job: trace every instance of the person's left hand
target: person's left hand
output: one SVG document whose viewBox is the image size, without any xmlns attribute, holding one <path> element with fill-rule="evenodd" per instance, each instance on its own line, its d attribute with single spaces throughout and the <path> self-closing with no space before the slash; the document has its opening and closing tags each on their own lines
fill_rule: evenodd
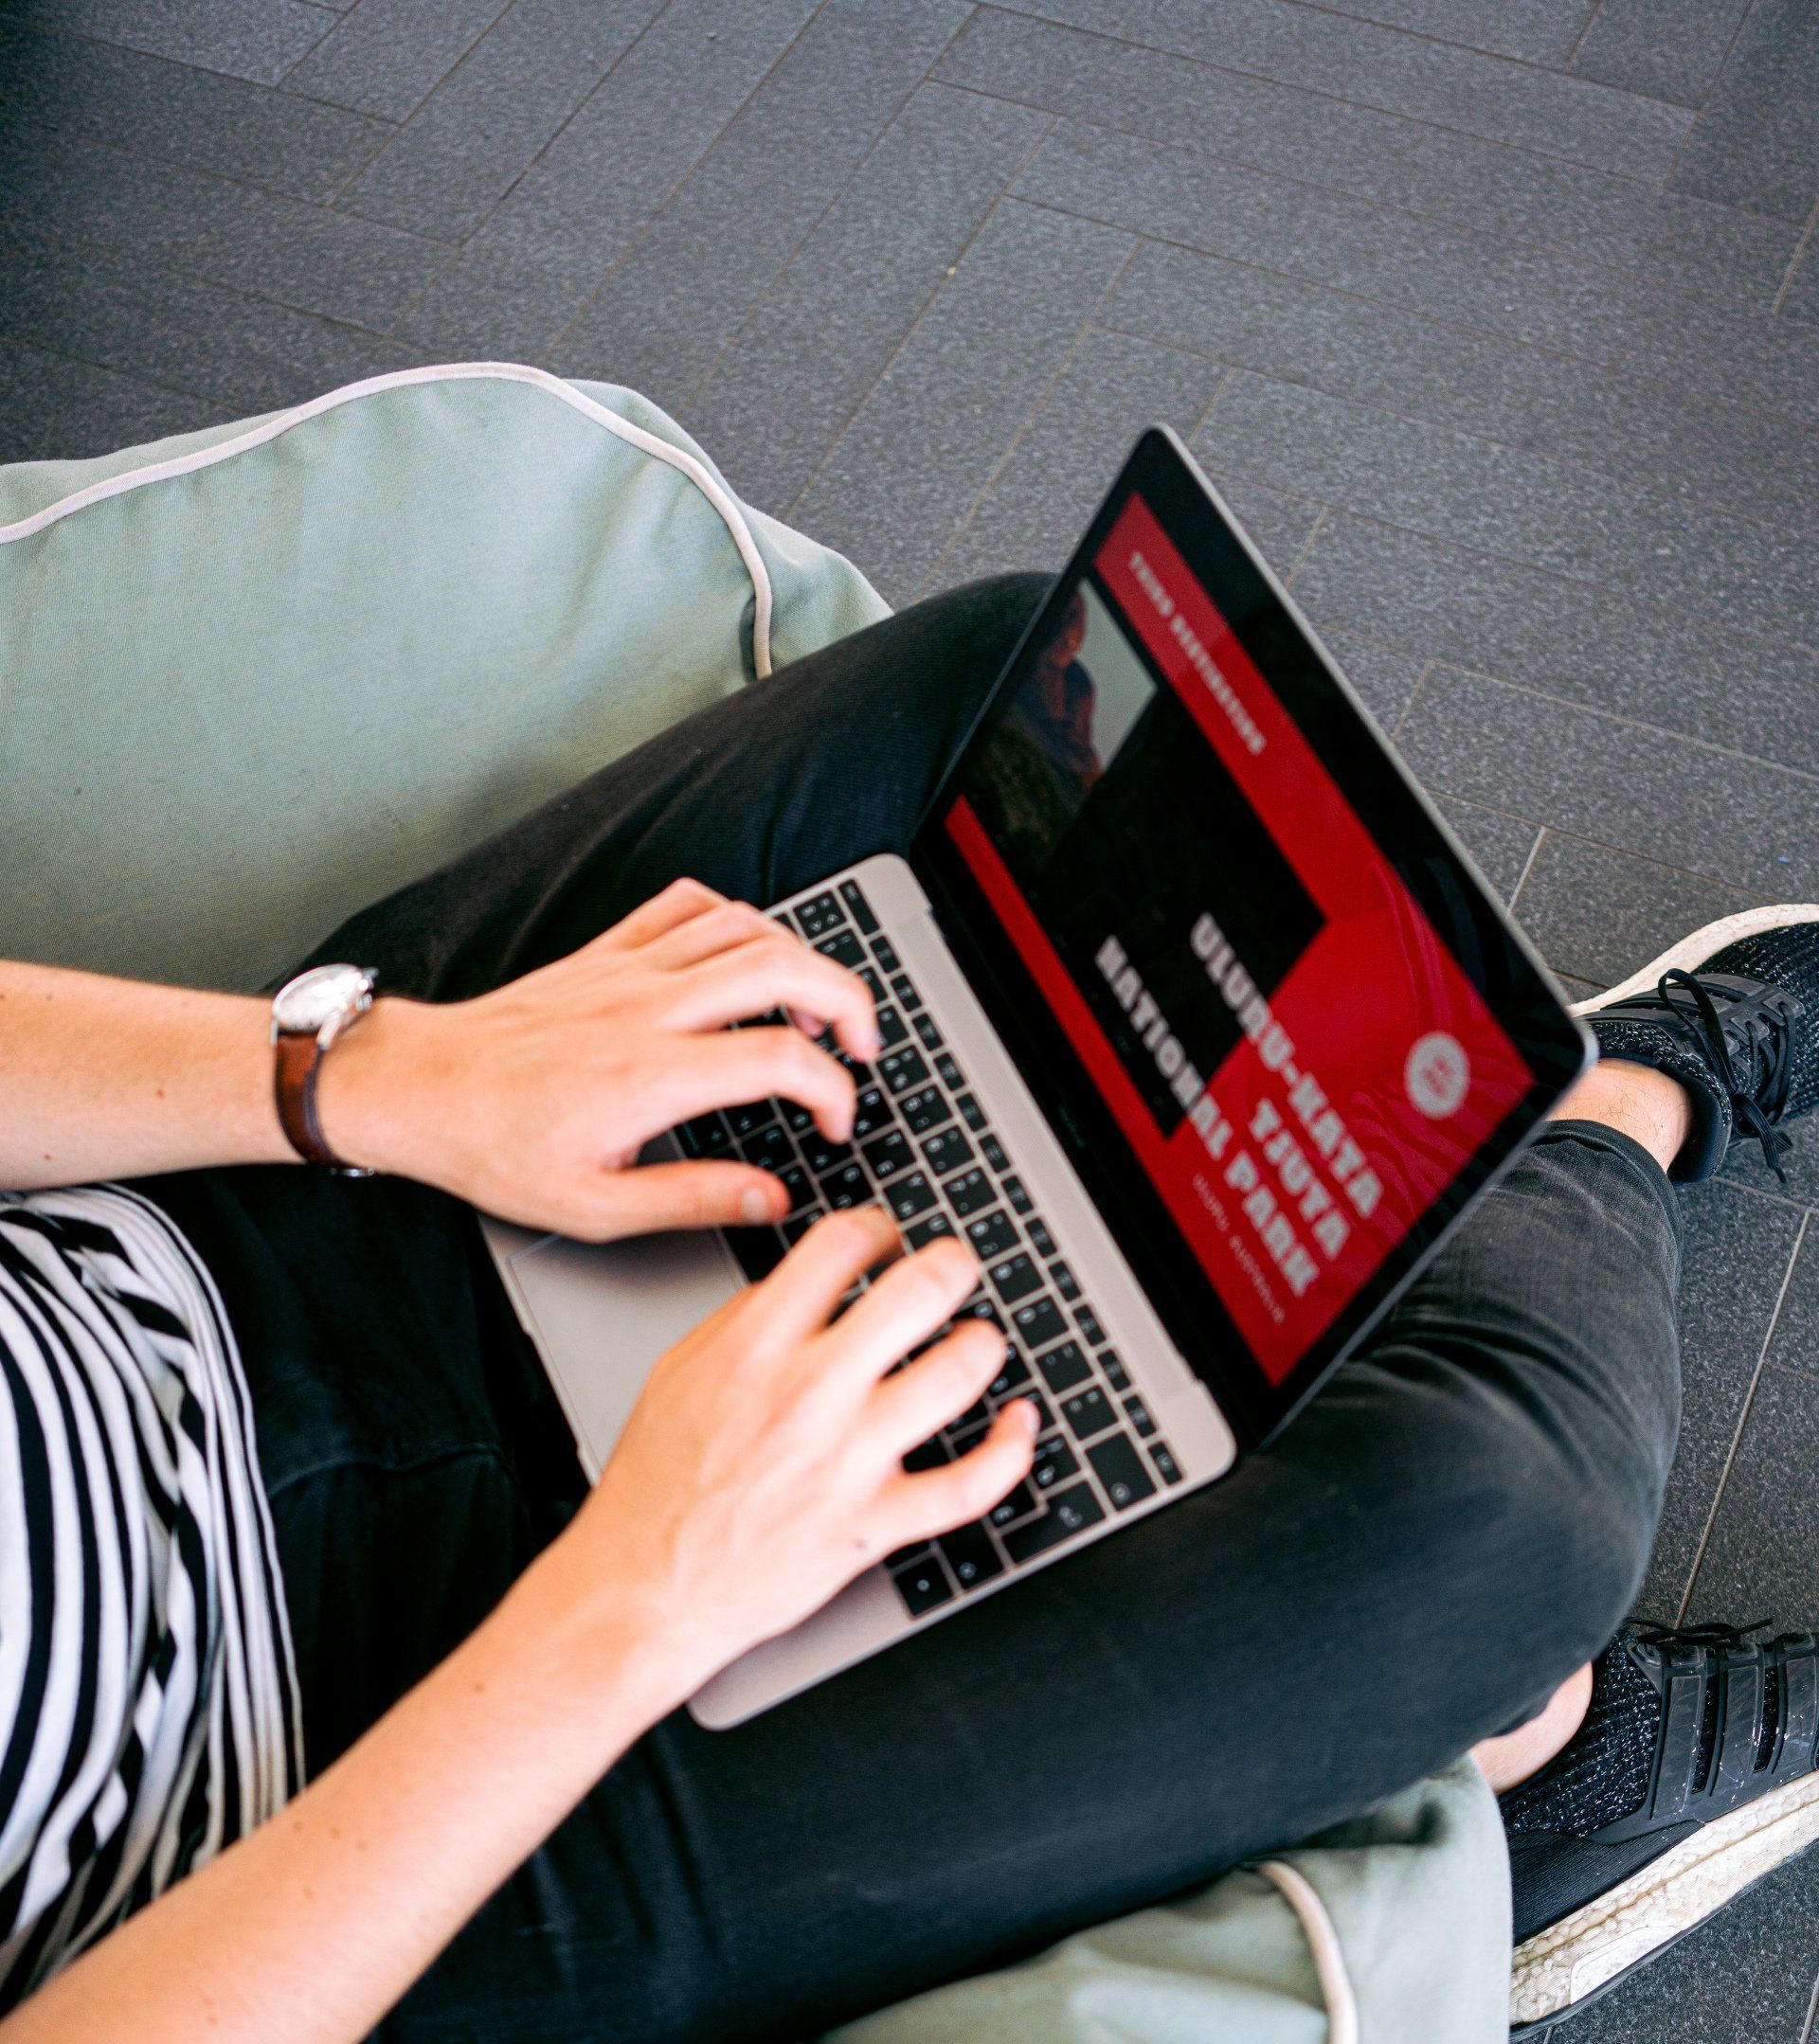
<svg viewBox="0 0 1819 2044">
<path fill-rule="evenodd" d="M 384 996 L 323 1062 L 317 1105 L 330 1144 L 351 1161 L 423 1179 L 505 1220 L 594 1241 L 666 1228 L 778 1222 L 788 1197 L 776 1177 L 735 1160 L 635 1164 L 640 1148 L 658 1133 L 710 1110 L 775 1096 L 801 1103 L 828 1139 L 848 1139 L 856 1092 L 850 1071 L 811 1039 L 830 1025 L 843 1050 L 863 1063 L 880 1049 L 871 996 L 863 981 L 753 908 L 681 880 L 570 956 L 471 1001 L 437 1005 Z M 779 1009 L 794 1017 L 792 1024 L 727 1028 Z"/>
</svg>

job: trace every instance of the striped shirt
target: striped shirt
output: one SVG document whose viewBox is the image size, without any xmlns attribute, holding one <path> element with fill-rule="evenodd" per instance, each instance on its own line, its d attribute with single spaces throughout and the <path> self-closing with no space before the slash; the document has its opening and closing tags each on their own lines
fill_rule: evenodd
<svg viewBox="0 0 1819 2044">
<path fill-rule="evenodd" d="M 91 1189 L 0 1196 L 0 2012 L 6 2011 L 120 1921 L 278 1810 L 300 1784 L 302 1766 L 296 1679 L 276 1548 L 255 1454 L 251 1403 L 216 1287 L 181 1235 L 150 1202 L 121 1189 Z"/>
</svg>

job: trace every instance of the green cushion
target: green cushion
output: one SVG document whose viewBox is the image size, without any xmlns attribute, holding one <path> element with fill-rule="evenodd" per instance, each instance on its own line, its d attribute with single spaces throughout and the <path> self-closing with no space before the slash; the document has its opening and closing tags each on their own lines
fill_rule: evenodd
<svg viewBox="0 0 1819 2044">
<path fill-rule="evenodd" d="M 849 563 L 736 501 L 712 465 L 674 421 L 631 392 L 503 365 L 465 365 L 385 375 L 282 413 L 91 460 L 0 467 L 0 716 L 8 766 L 0 786 L 0 955 L 224 988 L 259 986 L 369 900 L 437 865 L 684 713 L 885 614 L 885 605 Z"/>
<path fill-rule="evenodd" d="M 740 504 L 686 433 L 634 393 L 508 366 L 476 364 L 380 377 L 292 410 L 91 461 L 0 467 L 0 711 L 8 768 L 0 784 L 0 954 L 203 985 L 257 987 L 369 900 L 447 858 L 687 711 L 884 615 L 886 606 L 848 562 Z M 1308 1927 L 1324 1926 L 1368 2039 L 1471 2041 L 1500 2035 L 1506 1999 L 1508 1892 L 1500 1820 L 1483 1780 L 1467 1765 L 1287 1857 L 1315 1900 L 1291 1910 L 1282 1889 L 1251 1873 L 1074 1938 L 1021 1967 L 940 1990 L 838 2033 L 838 2044 L 1312 2044 L 1344 2035 Z"/>
</svg>

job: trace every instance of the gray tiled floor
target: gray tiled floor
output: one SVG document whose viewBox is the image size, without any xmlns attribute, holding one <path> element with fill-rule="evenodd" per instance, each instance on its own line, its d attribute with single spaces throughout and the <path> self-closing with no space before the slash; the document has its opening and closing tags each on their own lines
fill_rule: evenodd
<svg viewBox="0 0 1819 2044">
<path fill-rule="evenodd" d="M 1191 440 L 1540 945 L 1576 990 L 1610 982 L 1677 929 L 1750 899 L 1819 894 L 1819 30 L 1809 0 L 0 0 L 0 460 L 81 455 L 289 402 L 392 365 L 485 351 L 639 385 L 681 415 L 748 495 L 852 553 L 894 602 L 1004 565 L 1055 564 L 1139 425 L 1164 417 Z M 1685 1428 L 1645 1601 L 1653 1614 L 1819 1621 L 1819 1162 L 1810 1142 L 1781 1184 L 1746 1157 L 1686 1201 Z M 1807 2039 L 1819 1981 L 1818 1872 L 1802 1865 L 1687 1942 L 1571 2032 L 1581 2038 Z"/>
</svg>

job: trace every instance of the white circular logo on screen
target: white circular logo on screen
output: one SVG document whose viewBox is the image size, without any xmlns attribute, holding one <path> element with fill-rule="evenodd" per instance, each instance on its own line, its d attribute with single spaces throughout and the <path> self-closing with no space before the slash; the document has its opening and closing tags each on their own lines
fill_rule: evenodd
<svg viewBox="0 0 1819 2044">
<path fill-rule="evenodd" d="M 1405 1084 L 1410 1100 L 1422 1116 L 1437 1120 L 1452 1116 L 1464 1103 L 1469 1086 L 1469 1065 L 1464 1047 L 1450 1034 L 1435 1031 L 1419 1037 L 1411 1048 L 1405 1065 Z"/>
</svg>

